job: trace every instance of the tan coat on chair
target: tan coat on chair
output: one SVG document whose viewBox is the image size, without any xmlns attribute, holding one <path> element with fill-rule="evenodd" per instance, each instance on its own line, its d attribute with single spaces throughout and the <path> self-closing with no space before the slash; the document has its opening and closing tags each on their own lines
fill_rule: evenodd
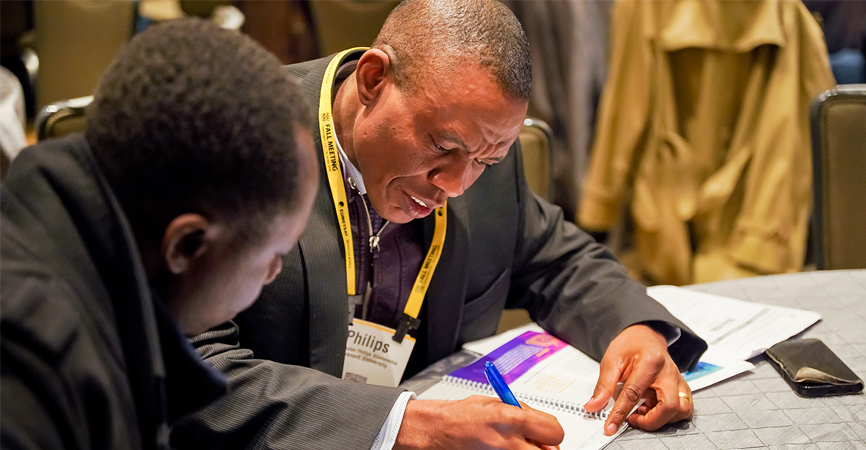
<svg viewBox="0 0 866 450">
<path fill-rule="evenodd" d="M 803 265 L 811 200 L 811 164 L 808 110 L 813 97 L 835 85 L 820 27 L 800 1 L 786 0 L 749 1 L 701 0 L 659 1 L 619 1 L 614 5 L 611 64 L 603 97 L 591 165 L 579 211 L 579 223 L 588 230 L 608 230 L 617 220 L 624 194 L 633 186 L 631 210 L 635 223 L 635 241 L 643 274 L 656 283 L 685 284 L 761 274 L 798 271 Z"/>
</svg>

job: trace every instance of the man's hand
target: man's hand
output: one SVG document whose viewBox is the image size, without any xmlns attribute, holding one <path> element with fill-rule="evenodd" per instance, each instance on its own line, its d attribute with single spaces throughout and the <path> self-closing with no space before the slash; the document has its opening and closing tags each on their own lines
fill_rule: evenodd
<svg viewBox="0 0 866 450">
<path fill-rule="evenodd" d="M 407 405 L 394 449 L 524 449 L 531 450 L 555 448 L 563 440 L 564 432 L 554 416 L 532 409 L 521 402 L 522 409 L 504 403 L 498 399 L 484 396 L 474 396 L 457 401 L 435 400 L 410 400 Z"/>
<path fill-rule="evenodd" d="M 600 363 L 600 376 L 592 397 L 584 406 L 589 412 L 600 411 L 613 395 L 618 383 L 623 382 L 622 390 L 605 424 L 605 434 L 610 435 L 616 432 L 626 418 L 631 425 L 646 430 L 656 430 L 664 424 L 690 418 L 693 412 L 691 391 L 667 351 L 667 343 L 664 337 L 646 325 L 638 324 L 626 328 L 612 341 Z M 642 397 L 647 400 L 629 417 L 628 415 Z"/>
</svg>

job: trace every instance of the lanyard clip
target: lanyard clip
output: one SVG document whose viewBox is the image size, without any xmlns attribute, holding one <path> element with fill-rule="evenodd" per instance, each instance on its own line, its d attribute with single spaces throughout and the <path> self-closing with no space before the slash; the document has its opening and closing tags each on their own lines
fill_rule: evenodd
<svg viewBox="0 0 866 450">
<path fill-rule="evenodd" d="M 353 320 L 355 315 L 355 311 L 357 306 L 363 304 L 363 296 L 359 294 L 357 295 L 352 295 L 348 296 L 348 323 L 350 326 L 353 324 Z"/>
<path fill-rule="evenodd" d="M 414 318 L 403 312 L 402 317 L 395 334 L 392 339 L 398 343 L 402 343 L 403 339 L 410 329 L 414 330 L 418 328 L 421 322 L 420 319 Z"/>
</svg>

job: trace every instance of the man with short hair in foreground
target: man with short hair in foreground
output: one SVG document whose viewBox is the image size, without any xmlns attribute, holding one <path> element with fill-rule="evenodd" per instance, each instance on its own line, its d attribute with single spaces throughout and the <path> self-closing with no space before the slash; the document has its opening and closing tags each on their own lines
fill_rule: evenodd
<svg viewBox="0 0 866 450">
<path fill-rule="evenodd" d="M 281 259 L 294 245 L 309 215 L 317 181 L 307 105 L 276 59 L 250 39 L 202 20 L 181 20 L 153 26 L 131 40 L 104 75 L 88 112 L 86 132 L 26 148 L 15 160 L 0 191 L 2 266 L 0 292 L 0 368 L 0 447 L 20 449 L 168 449 L 169 424 L 225 392 L 225 378 L 201 361 L 186 339 L 233 317 L 256 299 L 263 285 L 272 281 L 281 269 Z"/>
<path fill-rule="evenodd" d="M 532 194 L 525 183 L 517 136 L 526 114 L 531 84 L 530 50 L 520 24 L 506 6 L 491 0 L 406 0 L 391 13 L 370 50 L 356 50 L 287 67 L 318 111 L 319 193 L 307 231 L 284 261 L 285 269 L 251 309 L 231 323 L 194 338 L 201 354 L 230 377 L 231 393 L 178 427 L 171 440 L 179 448 L 365 449 L 374 448 L 531 448 L 559 443 L 563 430 L 545 414 L 504 404 L 495 398 L 475 397 L 459 401 L 416 400 L 400 389 L 344 382 L 335 377 L 361 381 L 388 378 L 391 386 L 458 350 L 463 343 L 495 334 L 503 308 L 525 308 L 544 329 L 601 361 L 600 379 L 587 410 L 599 411 L 611 397 L 618 382 L 625 385 L 606 423 L 605 432 L 613 434 L 642 396 L 649 398 L 627 421 L 636 427 L 651 429 L 692 416 L 691 390 L 679 372 L 695 366 L 707 344 L 646 294 L 645 287 L 631 279 L 609 251 L 563 218 L 561 210 Z M 323 377 L 297 366 L 307 366 L 334 376 Z"/>
</svg>

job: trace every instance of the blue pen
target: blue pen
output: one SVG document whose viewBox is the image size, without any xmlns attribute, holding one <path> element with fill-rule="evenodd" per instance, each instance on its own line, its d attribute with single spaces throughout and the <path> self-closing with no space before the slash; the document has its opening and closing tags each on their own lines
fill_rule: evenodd
<svg viewBox="0 0 866 450">
<path fill-rule="evenodd" d="M 485 374 L 490 384 L 499 397 L 504 403 L 515 406 L 520 407 L 519 403 L 503 378 L 493 363 L 488 360 L 485 364 Z"/>
</svg>

